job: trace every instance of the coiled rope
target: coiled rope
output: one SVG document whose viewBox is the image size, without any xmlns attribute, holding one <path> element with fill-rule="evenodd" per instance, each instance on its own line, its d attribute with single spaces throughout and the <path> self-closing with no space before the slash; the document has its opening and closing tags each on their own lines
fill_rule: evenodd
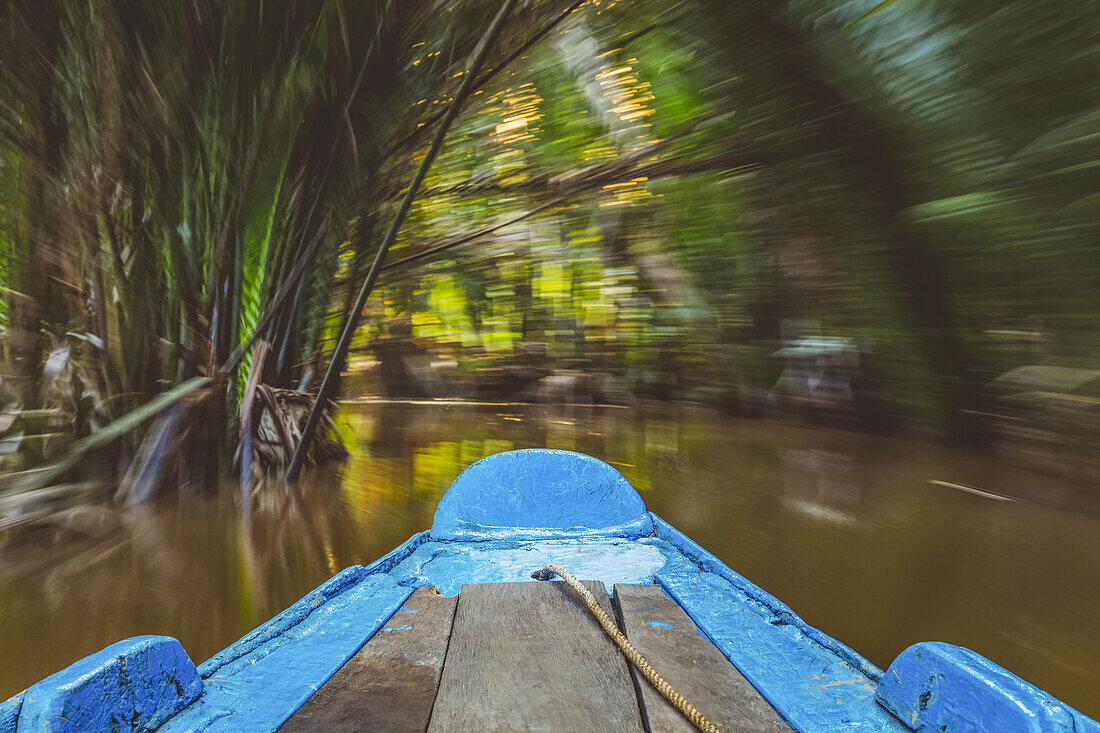
<svg viewBox="0 0 1100 733">
<path fill-rule="evenodd" d="M 557 565 L 548 564 L 540 571 L 533 573 L 532 577 L 539 580 L 548 580 L 555 574 L 561 577 L 569 587 L 579 594 L 590 612 L 624 655 L 642 674 L 649 683 L 698 729 L 707 733 L 719 733 L 719 728 L 709 721 L 688 701 L 665 680 L 633 646 L 617 625 L 599 605 L 594 595 L 586 588 L 567 570 Z"/>
</svg>

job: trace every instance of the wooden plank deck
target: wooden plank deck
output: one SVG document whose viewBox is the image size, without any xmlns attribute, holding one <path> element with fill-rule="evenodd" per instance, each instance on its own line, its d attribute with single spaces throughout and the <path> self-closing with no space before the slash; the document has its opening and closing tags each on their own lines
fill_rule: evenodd
<svg viewBox="0 0 1100 733">
<path fill-rule="evenodd" d="M 634 646 L 668 682 L 722 731 L 747 731 L 773 733 L 788 733 L 792 730 L 718 649 L 701 635 L 686 612 L 656 585 L 614 585 L 614 596 L 620 627 Z M 696 730 L 691 723 L 653 688 L 631 664 L 643 716 L 650 731 L 688 732 Z"/>
<path fill-rule="evenodd" d="M 627 662 L 587 611 L 563 583 L 519 583 L 463 585 L 448 657 L 428 731 L 578 731 L 643 731 L 642 723 Z M 584 582 L 611 614 L 608 594 L 601 582 Z"/>
<path fill-rule="evenodd" d="M 459 596 L 447 599 L 420 587 L 372 639 L 279 730 L 286 731 L 465 731 L 524 730 L 556 732 L 594 730 L 673 732 L 694 730 L 628 663 L 572 591 L 560 582 L 464 585 Z M 715 647 L 702 637 L 686 613 L 657 586 L 615 585 L 614 610 L 602 582 L 584 581 L 608 612 L 616 616 L 628 637 L 662 675 L 722 730 L 785 733 L 791 729 Z"/>
<path fill-rule="evenodd" d="M 424 732 L 427 727 L 440 678 L 458 596 L 449 598 L 433 594 L 427 586 L 418 588 L 380 630 L 304 705 L 279 729 L 286 732 L 335 731 Z"/>
</svg>

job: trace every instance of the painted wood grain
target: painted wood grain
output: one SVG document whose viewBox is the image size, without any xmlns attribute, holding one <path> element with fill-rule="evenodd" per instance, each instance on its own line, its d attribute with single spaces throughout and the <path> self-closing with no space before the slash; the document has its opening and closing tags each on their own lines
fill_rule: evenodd
<svg viewBox="0 0 1100 733">
<path fill-rule="evenodd" d="M 700 634 L 688 615 L 656 585 L 618 585 L 614 586 L 614 602 L 620 625 L 631 642 L 664 678 L 705 716 L 723 731 L 784 732 L 792 731 L 771 706 L 714 645 Z M 696 729 L 631 666 L 648 729 L 653 733 L 687 733 Z"/>
<path fill-rule="evenodd" d="M 556 733 L 579 731 L 643 731 L 642 721 L 626 660 L 571 591 L 561 582 L 472 584 L 462 586 L 453 631 L 429 731 L 546 731 Z M 586 581 L 586 585 L 611 613 L 606 588 L 600 582 Z"/>
<path fill-rule="evenodd" d="M 286 733 L 312 731 L 350 731 L 423 732 L 427 727 L 445 659 L 457 598 L 434 595 L 426 586 L 418 588 L 379 631 L 308 701 L 279 730 Z"/>
</svg>

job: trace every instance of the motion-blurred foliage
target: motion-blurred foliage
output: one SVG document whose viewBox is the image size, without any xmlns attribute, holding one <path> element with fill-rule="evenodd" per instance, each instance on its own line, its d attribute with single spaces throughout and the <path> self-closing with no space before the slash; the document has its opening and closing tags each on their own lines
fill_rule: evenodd
<svg viewBox="0 0 1100 733">
<path fill-rule="evenodd" d="M 944 434 L 980 436 L 997 427 L 996 375 L 1030 365 L 1097 368 L 1100 198 L 1095 176 L 1100 160 L 1100 16 L 1089 2 L 913 0 L 606 0 L 529 2 L 515 12 L 413 207 L 355 344 L 371 352 L 389 392 L 583 397 L 688 399 L 748 412 L 765 408 L 783 365 L 773 352 L 802 335 L 846 340 L 861 360 L 851 385 L 862 416 L 873 424 L 922 426 Z M 497 4 L 476 0 L 257 2 L 0 0 L 0 276 L 5 334 L 4 394 L 11 409 L 38 410 L 52 340 L 69 338 L 88 378 L 85 415 L 116 416 L 194 375 L 212 375 L 254 328 L 282 286 L 293 288 L 260 336 L 270 347 L 257 381 L 278 389 L 312 384 L 398 201 Z M 223 391 L 229 433 L 250 367 L 248 354 Z M 89 429 L 65 413 L 73 435 Z"/>
</svg>

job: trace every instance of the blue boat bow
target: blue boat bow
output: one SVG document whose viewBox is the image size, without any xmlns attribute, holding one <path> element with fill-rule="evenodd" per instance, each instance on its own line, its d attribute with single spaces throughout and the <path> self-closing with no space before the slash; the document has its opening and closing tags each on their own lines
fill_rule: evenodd
<svg viewBox="0 0 1100 733">
<path fill-rule="evenodd" d="M 47 730 L 276 730 L 365 644 L 418 586 L 432 585 L 445 595 L 457 594 L 463 584 L 531 581 L 531 573 L 551 562 L 570 569 L 577 577 L 613 584 L 657 584 L 686 611 L 698 628 L 794 728 L 800 731 L 1065 731 L 1100 733 L 1099 724 L 970 650 L 938 643 L 917 644 L 901 654 L 885 673 L 858 653 L 803 621 L 790 608 L 737 573 L 646 508 L 639 494 L 614 468 L 594 458 L 572 452 L 540 449 L 499 453 L 472 464 L 454 482 L 440 501 L 431 527 L 368 566 L 353 566 L 334 576 L 291 607 L 195 668 L 175 639 L 139 637 L 113 645 L 41 681 L 0 705 L 0 733 Z"/>
</svg>

